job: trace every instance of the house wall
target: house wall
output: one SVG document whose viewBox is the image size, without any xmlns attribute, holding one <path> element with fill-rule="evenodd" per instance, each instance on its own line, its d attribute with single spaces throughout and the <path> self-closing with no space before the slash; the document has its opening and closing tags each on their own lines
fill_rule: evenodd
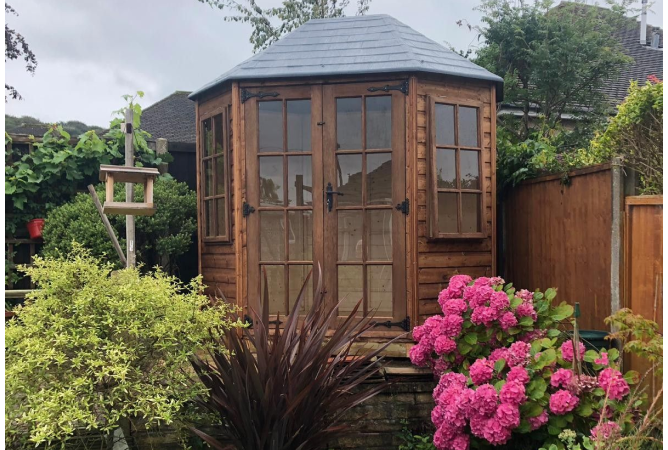
<svg viewBox="0 0 668 450">
<path fill-rule="evenodd" d="M 230 225 L 231 242 L 209 242 L 203 236 L 203 211 L 201 199 L 202 191 L 198 188 L 198 237 L 199 271 L 203 276 L 203 282 L 208 287 L 206 293 L 213 295 L 222 295 L 232 303 L 236 303 L 237 296 L 236 291 L 236 268 L 234 238 L 236 221 L 234 214 L 231 214 Z M 201 137 L 200 126 L 200 118 L 215 110 L 232 104 L 232 94 L 230 90 L 197 102 L 197 184 L 201 187 L 200 141 Z M 230 169 L 227 174 L 230 178 L 228 186 L 234 186 L 235 160 L 236 147 L 234 143 L 235 131 L 233 121 L 230 125 L 230 151 L 229 158 Z M 234 205 L 235 198 L 234 189 L 230 189 L 230 205 Z M 230 114 L 230 121 L 234 120 L 234 114 Z"/>
<path fill-rule="evenodd" d="M 440 291 L 446 287 L 451 276 L 458 274 L 467 274 L 474 277 L 495 275 L 495 232 L 494 219 L 496 199 L 494 166 L 496 149 L 495 134 L 495 94 L 494 87 L 487 83 L 454 79 L 440 80 L 419 78 L 417 82 L 416 150 L 417 172 L 417 181 L 415 201 L 417 217 L 416 235 L 417 261 L 417 311 L 420 323 L 430 316 L 440 312 L 437 298 Z M 481 177 L 483 185 L 484 208 L 483 217 L 483 238 L 449 239 L 430 240 L 429 235 L 429 222 L 431 213 L 429 205 L 429 137 L 431 132 L 429 122 L 428 95 L 441 102 L 482 103 L 482 170 Z"/>
</svg>

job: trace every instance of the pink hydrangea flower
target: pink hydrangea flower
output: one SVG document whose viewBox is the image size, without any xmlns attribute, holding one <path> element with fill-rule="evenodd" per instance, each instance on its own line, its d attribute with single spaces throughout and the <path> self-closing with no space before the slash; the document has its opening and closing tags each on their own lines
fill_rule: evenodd
<svg viewBox="0 0 668 450">
<path fill-rule="evenodd" d="M 550 382 L 551 386 L 556 387 L 562 387 L 566 388 L 571 382 L 573 378 L 573 374 L 572 370 L 561 368 L 552 374 Z"/>
<path fill-rule="evenodd" d="M 510 429 L 503 426 L 497 418 L 494 417 L 487 420 L 486 425 L 483 436 L 489 442 L 493 445 L 496 446 L 504 444 L 510 439 L 512 433 Z"/>
<path fill-rule="evenodd" d="M 560 390 L 551 395 L 549 403 L 550 409 L 553 413 L 559 415 L 563 415 L 573 410 L 577 406 L 579 402 L 579 398 L 577 396 L 566 390 Z"/>
<path fill-rule="evenodd" d="M 594 427 L 591 431 L 591 435 L 594 440 L 599 441 L 606 441 L 618 435 L 621 431 L 619 425 L 615 422 L 604 422 Z"/>
<path fill-rule="evenodd" d="M 572 362 L 574 358 L 574 351 L 573 344 L 572 340 L 568 340 L 563 343 L 561 347 L 562 357 L 565 361 Z M 579 359 L 583 361 L 585 351 L 585 347 L 582 342 L 578 342 L 579 355 Z"/>
<path fill-rule="evenodd" d="M 443 334 L 451 338 L 458 336 L 460 334 L 464 320 L 462 316 L 454 314 L 451 314 L 444 317 L 440 324 L 439 330 L 440 334 Z"/>
<path fill-rule="evenodd" d="M 600 365 L 607 366 L 609 365 L 608 354 L 609 353 L 605 352 L 602 351 L 600 356 L 601 357 L 594 360 L 594 363 Z"/>
<path fill-rule="evenodd" d="M 499 312 L 492 307 L 482 306 L 474 308 L 471 317 L 471 322 L 477 325 L 483 324 L 489 327 L 493 322 L 499 318 Z"/>
<path fill-rule="evenodd" d="M 439 303 L 441 306 L 443 313 L 447 315 L 461 315 L 467 311 L 468 307 L 465 300 L 460 298 L 450 299 L 442 303 L 439 297 Z"/>
<path fill-rule="evenodd" d="M 488 359 L 494 363 L 499 360 L 503 358 L 506 362 L 508 359 L 508 353 L 509 355 L 508 349 L 507 349 L 503 347 L 496 349 L 492 351 Z"/>
<path fill-rule="evenodd" d="M 530 425 L 532 431 L 537 429 L 541 427 L 547 423 L 548 421 L 548 415 L 547 413 L 544 409 L 538 416 L 534 417 L 530 417 L 527 419 Z"/>
<path fill-rule="evenodd" d="M 490 381 L 492 377 L 494 372 L 493 363 L 485 358 L 480 358 L 473 363 L 470 367 L 469 371 L 471 379 L 475 385 L 480 386 Z"/>
<path fill-rule="evenodd" d="M 527 302 L 531 303 L 533 299 L 533 293 L 525 289 L 516 292 L 514 296 L 521 298 L 525 304 Z"/>
<path fill-rule="evenodd" d="M 431 349 L 425 345 L 421 343 L 413 346 L 409 351 L 409 357 L 412 363 L 413 364 L 419 367 L 424 367 L 428 364 L 431 353 Z"/>
<path fill-rule="evenodd" d="M 531 317 L 535 322 L 537 319 L 537 314 L 532 304 L 530 303 L 521 303 L 516 309 L 516 313 L 518 317 Z"/>
<path fill-rule="evenodd" d="M 445 389 L 454 384 L 463 387 L 467 384 L 467 379 L 465 375 L 459 373 L 453 372 L 449 372 L 444 374 L 440 377 L 439 382 L 433 392 L 433 396 L 434 400 L 438 399 Z"/>
<path fill-rule="evenodd" d="M 500 325 L 503 330 L 506 331 L 511 328 L 517 325 L 518 323 L 517 319 L 513 313 L 509 311 L 508 311 L 501 315 L 501 316 L 499 320 Z"/>
<path fill-rule="evenodd" d="M 451 444 L 451 450 L 469 450 L 469 436 L 464 433 L 459 433 L 452 439 Z"/>
<path fill-rule="evenodd" d="M 498 395 L 495 388 L 491 384 L 486 384 L 479 387 L 473 394 L 472 402 L 476 407 L 478 414 L 489 417 L 496 412 L 498 400 Z"/>
<path fill-rule="evenodd" d="M 434 348 L 435 352 L 439 355 L 443 355 L 451 353 L 455 351 L 457 347 L 456 342 L 450 338 L 444 335 L 437 338 L 434 344 Z"/>
<path fill-rule="evenodd" d="M 610 399 L 616 400 L 620 400 L 627 395 L 630 391 L 629 385 L 618 370 L 611 368 L 605 368 L 599 374 L 599 385 L 607 394 Z"/>
<path fill-rule="evenodd" d="M 494 277 L 492 277 L 489 281 L 492 286 L 501 286 L 505 284 L 505 280 L 502 278 L 498 276 Z"/>
<path fill-rule="evenodd" d="M 542 330 L 538 329 L 537 330 L 533 330 L 522 335 L 519 339 L 520 341 L 530 343 L 534 341 L 535 340 L 544 338 L 547 334 L 546 330 Z"/>
<path fill-rule="evenodd" d="M 470 307 L 475 308 L 479 307 L 486 306 L 492 295 L 495 291 L 488 285 L 476 286 L 475 285 L 472 287 L 473 293 L 472 297 L 469 301 Z"/>
<path fill-rule="evenodd" d="M 435 375 L 440 377 L 445 371 L 449 370 L 451 366 L 450 363 L 442 358 L 437 358 L 432 360 L 432 370 L 434 374 Z"/>
<path fill-rule="evenodd" d="M 516 405 L 520 405 L 526 401 L 526 395 L 525 386 L 519 381 L 515 380 L 515 381 L 506 382 L 501 389 L 499 395 L 501 402 Z"/>
<path fill-rule="evenodd" d="M 420 341 L 428 332 L 429 330 L 423 325 L 418 325 L 413 328 L 412 335 L 413 339 L 416 343 Z"/>
<path fill-rule="evenodd" d="M 502 291 L 497 291 L 492 294 L 490 301 L 490 307 L 497 311 L 498 313 L 504 310 L 509 307 L 510 303 L 508 297 L 506 293 Z"/>
<path fill-rule="evenodd" d="M 519 365 L 525 365 L 528 361 L 530 354 L 531 347 L 528 343 L 519 341 L 514 343 L 509 347 L 508 352 L 507 364 L 511 367 Z"/>
<path fill-rule="evenodd" d="M 496 417 L 499 422 L 502 426 L 506 428 L 513 429 L 518 427 L 520 423 L 520 414 L 519 407 L 516 405 L 508 403 L 502 403 L 498 408 L 496 412 Z"/>
<path fill-rule="evenodd" d="M 525 385 L 531 380 L 527 371 L 524 367 L 520 366 L 516 366 L 511 368 L 507 375 L 506 382 L 517 381 Z"/>
<path fill-rule="evenodd" d="M 444 417 L 444 413 L 443 409 L 440 405 L 436 405 L 432 410 L 431 415 L 431 420 L 437 429 L 441 426 L 445 419 Z"/>
<path fill-rule="evenodd" d="M 451 427 L 446 423 L 443 423 L 436 431 L 434 435 L 433 442 L 436 448 L 440 450 L 448 450 L 449 448 L 450 442 L 455 436 L 457 434 L 455 429 Z"/>
</svg>

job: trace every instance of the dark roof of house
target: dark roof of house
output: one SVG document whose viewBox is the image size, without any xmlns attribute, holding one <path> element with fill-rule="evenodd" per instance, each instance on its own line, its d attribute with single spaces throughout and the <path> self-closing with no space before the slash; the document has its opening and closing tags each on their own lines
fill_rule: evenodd
<svg viewBox="0 0 668 450">
<path fill-rule="evenodd" d="M 409 72 L 426 72 L 492 81 L 497 84 L 497 90 L 502 90 L 503 79 L 416 31 L 389 15 L 360 16 L 310 20 L 263 51 L 255 55 L 189 95 L 193 99 L 208 90 L 231 80 L 269 79 L 292 77 L 331 76 Z"/>
<path fill-rule="evenodd" d="M 187 99 L 190 92 L 182 91 L 177 91 L 172 94 L 159 101 L 143 110 L 141 120 L 141 128 L 151 134 L 153 139 L 162 138 L 166 139 L 170 142 L 187 143 L 196 143 L 196 124 L 195 103 Z"/>
<path fill-rule="evenodd" d="M 622 69 L 618 77 L 612 80 L 604 86 L 603 91 L 614 104 L 620 104 L 628 94 L 628 89 L 631 81 L 637 81 L 641 84 L 645 83 L 649 75 L 655 75 L 658 79 L 663 80 L 663 32 L 661 28 L 647 25 L 647 45 L 640 45 L 640 22 L 635 21 L 629 26 L 621 29 L 616 34 L 622 45 L 624 53 L 631 57 L 634 61 Z M 651 46 L 654 33 L 658 34 L 659 38 L 658 49 Z"/>
</svg>

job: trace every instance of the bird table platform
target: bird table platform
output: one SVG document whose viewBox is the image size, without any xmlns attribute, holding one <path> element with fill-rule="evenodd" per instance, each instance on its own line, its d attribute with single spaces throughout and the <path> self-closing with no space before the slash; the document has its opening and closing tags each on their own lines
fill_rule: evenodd
<svg viewBox="0 0 668 450">
<path fill-rule="evenodd" d="M 153 184 L 155 179 L 159 174 L 158 169 L 154 168 L 135 167 L 108 165 L 101 165 L 99 179 L 106 183 L 106 198 L 103 207 L 103 212 L 107 214 L 130 215 L 138 216 L 145 215 L 153 215 L 156 209 L 153 202 Z M 144 188 L 144 202 L 118 202 L 114 201 L 114 182 L 127 183 L 143 184 Z"/>
</svg>

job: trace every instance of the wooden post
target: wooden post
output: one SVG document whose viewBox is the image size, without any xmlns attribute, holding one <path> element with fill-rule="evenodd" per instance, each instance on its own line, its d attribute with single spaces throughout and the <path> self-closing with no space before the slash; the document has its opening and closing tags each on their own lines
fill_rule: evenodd
<svg viewBox="0 0 668 450">
<path fill-rule="evenodd" d="M 133 110 L 131 106 L 126 109 L 125 116 L 125 166 L 134 167 L 133 134 Z M 127 265 L 127 267 L 136 267 L 135 233 L 135 221 L 133 215 L 126 215 Z M 126 183 L 126 202 L 133 202 L 133 183 Z"/>
<path fill-rule="evenodd" d="M 102 205 L 92 184 L 87 186 L 87 187 L 90 194 L 101 218 L 106 230 L 112 242 L 113 246 L 117 253 L 123 265 L 127 267 L 127 260 L 119 243 L 116 236 L 114 231 L 106 215 L 104 214 Z"/>
<path fill-rule="evenodd" d="M 166 154 L 168 151 L 168 143 L 167 139 L 161 138 L 156 138 L 156 154 L 159 156 Z M 160 174 L 164 174 L 168 172 L 168 163 L 161 163 L 158 168 Z"/>
<path fill-rule="evenodd" d="M 623 165 L 621 158 L 614 158 L 611 165 L 612 214 L 611 225 L 611 285 L 610 289 L 611 295 L 611 303 L 610 313 L 615 314 L 622 306 L 621 284 L 623 260 L 623 226 L 624 194 Z M 613 332 L 617 331 L 613 326 L 611 330 Z"/>
</svg>

